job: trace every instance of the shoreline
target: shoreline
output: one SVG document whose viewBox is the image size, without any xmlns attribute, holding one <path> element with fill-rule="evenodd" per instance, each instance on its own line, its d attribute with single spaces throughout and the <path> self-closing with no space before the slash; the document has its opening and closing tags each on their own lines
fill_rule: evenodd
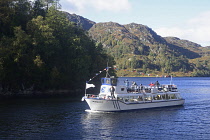
<svg viewBox="0 0 210 140">
<path fill-rule="evenodd" d="M 15 93 L 10 92 L 2 93 L 0 91 L 0 100 L 4 100 L 17 99 L 26 99 L 43 98 L 61 98 L 68 97 L 74 99 L 81 99 L 81 98 L 84 94 L 84 90 L 78 89 L 76 90 L 54 90 L 38 91 L 26 91 Z"/>
</svg>

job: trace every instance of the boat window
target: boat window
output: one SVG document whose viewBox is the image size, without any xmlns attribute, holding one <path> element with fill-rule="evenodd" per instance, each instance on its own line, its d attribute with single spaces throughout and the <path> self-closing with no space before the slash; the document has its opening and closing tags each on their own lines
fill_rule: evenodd
<svg viewBox="0 0 210 140">
<path fill-rule="evenodd" d="M 118 100 L 123 101 L 123 98 L 121 97 L 117 97 Z"/>
<path fill-rule="evenodd" d="M 110 79 L 106 79 L 106 84 L 110 84 Z"/>
<path fill-rule="evenodd" d="M 178 91 L 176 87 L 174 85 L 172 88 L 173 93 L 174 92 Z"/>
<path fill-rule="evenodd" d="M 128 101 L 133 102 L 134 102 L 134 99 L 131 99 Z"/>
<path fill-rule="evenodd" d="M 117 79 L 111 79 L 111 84 L 114 86 L 116 86 L 117 82 Z"/>
<path fill-rule="evenodd" d="M 148 95 L 146 96 L 145 97 L 145 101 L 151 101 L 152 99 L 153 98 L 149 95 Z"/>
<path fill-rule="evenodd" d="M 143 100 L 142 96 L 138 96 L 137 100 L 139 101 L 143 101 Z"/>
<path fill-rule="evenodd" d="M 129 101 L 129 97 L 124 97 L 124 102 L 128 102 Z"/>
<path fill-rule="evenodd" d="M 181 99 L 181 98 L 180 94 L 176 94 L 177 99 Z"/>
<path fill-rule="evenodd" d="M 176 98 L 175 94 L 170 94 L 170 98 L 172 99 L 176 99 Z"/>
<path fill-rule="evenodd" d="M 170 99 L 169 98 L 168 94 L 163 94 L 162 97 L 164 100 Z"/>
<path fill-rule="evenodd" d="M 101 83 L 104 85 L 109 85 L 116 86 L 117 84 L 117 78 L 101 78 Z"/>
<path fill-rule="evenodd" d="M 138 96 L 133 96 L 133 99 L 137 100 L 138 98 Z"/>
<path fill-rule="evenodd" d="M 121 88 L 121 91 L 124 91 L 125 89 L 126 88 Z"/>
<path fill-rule="evenodd" d="M 162 100 L 162 95 L 154 95 L 153 98 L 155 100 Z"/>
<path fill-rule="evenodd" d="M 138 96 L 130 96 L 130 102 L 136 102 L 138 98 Z"/>
</svg>

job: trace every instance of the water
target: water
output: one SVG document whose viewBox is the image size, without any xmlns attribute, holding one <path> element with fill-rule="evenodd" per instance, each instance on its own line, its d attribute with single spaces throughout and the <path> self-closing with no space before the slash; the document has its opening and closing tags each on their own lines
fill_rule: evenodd
<svg viewBox="0 0 210 140">
<path fill-rule="evenodd" d="M 184 106 L 150 109 L 123 112 L 107 113 L 96 113 L 84 112 L 88 107 L 86 103 L 78 101 L 72 102 L 69 98 L 57 99 L 29 99 L 25 100 L 21 99 L 2 102 L 0 104 L 0 139 L 6 140 L 14 139 L 41 140 L 39 139 L 60 140 L 78 139 L 91 140 L 95 139 L 114 140 L 121 140 L 158 139 L 162 140 L 177 139 L 209 139 L 210 137 L 210 78 L 173 78 L 172 82 L 178 85 L 179 90 L 184 98 L 186 99 Z M 170 78 L 126 78 L 130 81 L 137 81 L 137 84 L 149 84 L 150 82 L 154 82 L 158 80 L 161 84 L 166 83 L 170 83 Z M 125 78 L 121 78 L 121 80 L 125 80 Z"/>
</svg>

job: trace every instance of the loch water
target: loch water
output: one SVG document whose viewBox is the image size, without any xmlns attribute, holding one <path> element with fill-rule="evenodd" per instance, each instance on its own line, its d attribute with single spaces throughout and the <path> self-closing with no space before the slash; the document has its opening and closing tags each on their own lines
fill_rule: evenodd
<svg viewBox="0 0 210 140">
<path fill-rule="evenodd" d="M 88 112 L 84 111 L 89 108 L 86 102 L 77 101 L 73 101 L 69 98 L 31 99 L 19 99 L 7 101 L 0 101 L 0 140 L 11 140 L 15 139 L 22 140 L 73 140 L 96 140 L 100 139 L 105 140 L 138 140 L 142 139 L 155 140 L 172 140 L 176 139 L 183 140 L 197 140 L 210 139 L 210 77 L 174 77 L 171 82 L 171 78 L 134 78 L 128 77 L 126 78 L 120 78 L 121 82 L 127 79 L 130 81 L 135 81 L 139 84 L 147 85 L 151 82 L 159 81 L 160 84 L 167 84 L 172 83 L 176 84 L 183 98 L 185 98 L 185 102 L 184 106 L 169 107 L 149 109 L 128 111 L 124 112 L 100 113 Z"/>
</svg>

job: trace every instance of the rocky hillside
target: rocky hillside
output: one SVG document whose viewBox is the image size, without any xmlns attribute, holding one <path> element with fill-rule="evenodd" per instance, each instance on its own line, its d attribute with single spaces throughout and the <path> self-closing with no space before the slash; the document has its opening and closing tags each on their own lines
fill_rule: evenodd
<svg viewBox="0 0 210 140">
<path fill-rule="evenodd" d="M 132 51 L 128 53 L 135 53 L 135 48 L 142 45 L 138 37 L 133 34 L 126 29 L 125 26 L 121 25 L 117 23 L 111 22 L 107 22 L 105 23 L 98 23 L 94 25 L 93 26 L 89 31 L 89 35 L 96 41 L 102 43 L 105 48 L 112 48 L 115 46 L 129 46 L 129 47 Z"/>
<path fill-rule="evenodd" d="M 92 21 L 81 16 L 74 14 L 69 14 L 68 12 L 64 12 L 69 20 L 76 23 L 77 25 L 81 27 L 85 30 L 88 30 L 96 23 Z"/>
<path fill-rule="evenodd" d="M 165 40 L 169 43 L 173 45 L 178 46 L 183 48 L 188 49 L 194 52 L 200 53 L 202 50 L 202 46 L 198 44 L 187 40 L 183 40 L 176 37 L 164 37 Z"/>
<path fill-rule="evenodd" d="M 168 74 L 172 72 L 180 72 L 187 73 L 194 71 L 193 69 L 199 70 L 199 67 L 195 67 L 198 65 L 189 63 L 194 61 L 188 61 L 191 59 L 196 59 L 201 57 L 205 52 L 205 56 L 209 52 L 207 46 L 205 49 L 200 45 L 187 40 L 183 40 L 176 37 L 164 37 L 164 38 L 160 36 L 150 28 L 144 25 L 134 23 L 123 25 L 113 22 L 96 23 L 82 17 L 75 15 L 68 14 L 69 20 L 76 22 L 80 26 L 82 25 L 84 29 L 88 30 L 89 36 L 98 43 L 102 44 L 107 53 L 114 57 L 114 59 L 116 62 L 116 69 L 121 70 L 130 69 L 134 69 L 142 73 L 153 73 L 157 71 Z M 203 59 L 200 60 L 203 61 Z"/>
<path fill-rule="evenodd" d="M 129 47 L 131 51 L 130 53 L 137 54 L 142 54 L 142 51 L 146 50 L 150 49 L 153 53 L 158 53 L 164 48 L 168 52 L 173 52 L 174 55 L 179 56 L 183 55 L 184 56 L 191 59 L 195 58 L 200 57 L 198 51 L 201 47 L 201 46 L 195 43 L 189 41 L 183 40 L 181 40 L 177 38 L 164 38 L 158 35 L 150 28 L 144 25 L 133 23 L 125 25 L 121 25 L 118 23 L 111 22 L 108 22 L 104 23 L 99 23 L 95 24 L 91 29 L 90 27 L 89 33 L 92 38 L 98 42 L 101 42 L 105 48 L 110 47 L 120 46 L 119 44 L 126 46 L 130 46 Z"/>
<path fill-rule="evenodd" d="M 133 23 L 129 24 L 123 26 L 132 34 L 138 37 L 139 40 L 146 45 L 148 45 L 160 43 L 165 44 L 166 42 L 162 37 L 158 35 L 150 28 L 144 25 Z"/>
<path fill-rule="evenodd" d="M 116 67 L 120 69 L 126 69 L 130 68 L 135 69 L 144 69 L 145 72 L 147 68 L 152 69 L 156 69 L 157 71 L 161 71 L 170 72 L 168 71 L 190 68 L 190 65 L 186 61 L 186 57 L 181 57 L 180 52 L 176 49 L 172 48 L 172 45 L 168 43 L 165 39 L 158 35 L 150 28 L 146 26 L 139 24 L 132 23 L 125 25 L 121 25 L 117 23 L 111 22 L 104 23 L 98 23 L 94 25 L 90 28 L 89 33 L 92 38 L 98 42 L 102 43 L 102 44 L 107 50 L 107 52 L 113 56 L 116 62 Z M 190 51 L 187 53 L 186 54 L 190 53 Z M 177 59 L 179 62 L 178 64 Z"/>
<path fill-rule="evenodd" d="M 200 56 L 210 56 L 210 46 L 202 47 L 202 46 L 198 44 L 187 40 L 183 40 L 176 37 L 164 37 L 165 40 L 169 43 L 173 45 L 177 48 L 177 47 L 181 49 L 178 51 L 182 52 L 186 52 L 182 50 L 184 49 L 195 53 L 194 54 L 193 56 L 190 52 L 189 56 L 190 55 L 189 59 L 190 58 L 198 58 Z"/>
<path fill-rule="evenodd" d="M 165 40 L 169 43 L 177 46 L 184 47 L 184 48 L 197 52 L 195 51 L 199 51 L 202 46 L 198 44 L 187 40 L 183 40 L 176 37 L 164 37 Z"/>
</svg>

